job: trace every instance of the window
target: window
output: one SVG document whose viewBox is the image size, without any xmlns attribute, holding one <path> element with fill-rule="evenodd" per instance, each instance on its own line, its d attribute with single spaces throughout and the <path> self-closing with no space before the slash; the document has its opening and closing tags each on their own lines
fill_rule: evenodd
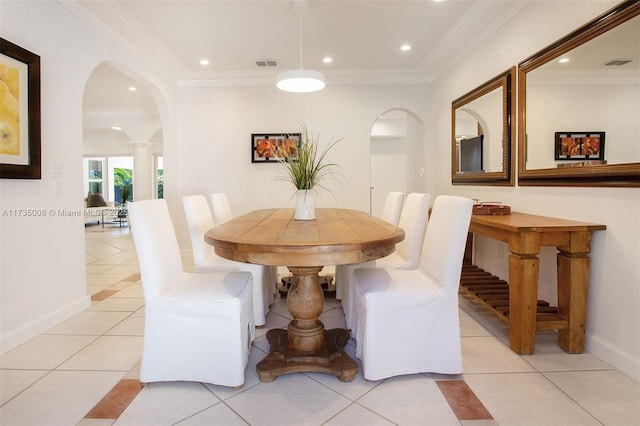
<svg viewBox="0 0 640 426">
<path fill-rule="evenodd" d="M 163 171 L 164 173 L 163 164 L 163 156 L 157 154 L 154 158 L 155 167 L 154 184 L 155 192 L 154 197 L 158 199 L 163 199 L 164 180 Z"/>
<path fill-rule="evenodd" d="M 85 193 L 99 193 L 104 195 L 103 190 L 103 173 L 105 158 L 84 158 L 85 184 Z"/>
</svg>

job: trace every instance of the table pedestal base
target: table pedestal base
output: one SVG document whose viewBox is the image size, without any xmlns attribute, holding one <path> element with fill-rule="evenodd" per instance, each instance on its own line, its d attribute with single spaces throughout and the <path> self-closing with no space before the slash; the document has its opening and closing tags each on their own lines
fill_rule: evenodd
<svg viewBox="0 0 640 426">
<path fill-rule="evenodd" d="M 257 371 L 261 382 L 273 382 L 279 375 L 298 372 L 318 372 L 330 374 L 336 376 L 340 381 L 349 382 L 354 379 L 358 369 L 356 361 L 347 355 L 343 349 L 350 336 L 349 332 L 344 329 L 333 329 L 324 331 L 324 341 L 322 346 L 314 351 L 302 351 L 293 349 L 288 345 L 289 337 L 289 331 L 281 329 L 273 329 L 267 332 L 267 339 L 271 346 L 270 354 L 257 364 Z"/>
</svg>

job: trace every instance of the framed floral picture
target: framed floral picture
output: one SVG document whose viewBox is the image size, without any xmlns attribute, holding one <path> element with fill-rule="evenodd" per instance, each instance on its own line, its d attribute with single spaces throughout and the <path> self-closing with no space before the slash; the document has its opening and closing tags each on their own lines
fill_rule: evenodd
<svg viewBox="0 0 640 426">
<path fill-rule="evenodd" d="M 301 133 L 261 133 L 251 135 L 251 159 L 252 163 L 271 163 L 280 161 L 283 159 L 297 159 L 298 153 L 298 149 L 300 145 Z"/>
<path fill-rule="evenodd" d="M 604 150 L 605 132 L 555 132 L 555 160 L 604 160 Z"/>
<path fill-rule="evenodd" d="M 0 178 L 19 179 L 41 179 L 41 143 L 40 120 L 40 57 L 0 37 L 0 100 L 0 164 Z"/>
</svg>

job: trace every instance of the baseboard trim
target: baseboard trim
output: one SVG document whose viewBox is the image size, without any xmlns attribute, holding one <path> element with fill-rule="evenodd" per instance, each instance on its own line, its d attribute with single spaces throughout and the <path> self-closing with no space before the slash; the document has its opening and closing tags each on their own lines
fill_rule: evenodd
<svg viewBox="0 0 640 426">
<path fill-rule="evenodd" d="M 589 337 L 588 334 L 585 339 L 585 349 L 590 353 L 600 358 L 604 361 L 612 365 L 626 374 L 635 380 L 640 382 L 640 360 L 636 358 L 635 360 L 631 355 L 609 342 L 597 336 L 593 336 Z"/>
<path fill-rule="evenodd" d="M 44 315 L 38 317 L 21 326 L 17 329 L 0 336 L 0 354 L 3 354 L 34 337 L 39 335 L 51 328 L 70 318 L 72 316 L 83 311 L 91 306 L 91 299 L 89 295 L 85 295 L 69 303 Z"/>
</svg>

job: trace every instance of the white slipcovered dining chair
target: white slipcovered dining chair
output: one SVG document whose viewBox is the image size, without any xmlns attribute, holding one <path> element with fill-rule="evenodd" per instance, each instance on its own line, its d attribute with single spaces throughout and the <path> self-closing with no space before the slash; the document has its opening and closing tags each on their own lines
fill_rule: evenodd
<svg viewBox="0 0 640 426">
<path fill-rule="evenodd" d="M 211 199 L 213 210 L 213 217 L 216 224 L 220 225 L 234 218 L 233 217 L 228 198 L 226 193 L 211 193 Z"/>
<path fill-rule="evenodd" d="M 203 240 L 206 231 L 214 227 L 215 223 L 207 201 L 204 195 L 197 194 L 183 197 L 183 204 L 189 230 L 194 259 L 195 272 L 228 271 L 234 270 L 251 272 L 253 279 L 253 314 L 256 327 L 266 324 L 266 316 L 275 297 L 276 287 L 276 282 L 273 275 L 273 268 L 268 266 L 237 262 L 222 258 L 215 254 L 214 248 Z"/>
<path fill-rule="evenodd" d="M 364 377 L 369 380 L 376 380 L 399 375 L 427 372 L 445 374 L 459 374 L 463 371 L 458 310 L 458 290 L 465 247 L 473 203 L 470 199 L 453 196 L 438 196 L 435 201 L 424 240 L 419 269 L 409 270 L 366 268 L 356 270 L 354 274 L 354 293 L 356 317 L 358 331 L 356 339 L 356 356 L 362 360 Z"/>
<path fill-rule="evenodd" d="M 165 199 L 135 201 L 128 204 L 128 213 L 140 268 L 145 304 L 145 322 L 143 351 L 140 375 L 141 382 L 175 381 L 195 381 L 233 387 L 242 386 L 250 349 L 255 334 L 252 307 L 252 275 L 247 272 L 228 272 L 192 273 L 184 272 L 179 247 Z"/>
<path fill-rule="evenodd" d="M 234 218 L 227 195 L 224 193 L 212 193 L 211 195 L 212 211 L 214 219 L 216 225 L 220 225 Z M 264 269 L 265 273 L 269 273 L 272 277 L 273 284 L 278 282 L 278 267 L 274 266 L 266 266 L 265 264 Z"/>
<path fill-rule="evenodd" d="M 380 218 L 394 225 L 398 225 L 405 194 L 402 192 L 392 191 L 387 194 Z M 344 275 L 348 268 L 344 264 L 336 267 L 335 273 L 336 277 L 336 299 L 343 300 L 343 286 L 340 281 L 338 274 Z"/>
<path fill-rule="evenodd" d="M 402 209 L 405 194 L 402 192 L 393 191 L 389 192 L 385 200 L 380 218 L 394 225 L 398 225 Z"/>
<path fill-rule="evenodd" d="M 336 265 L 336 285 L 340 284 L 342 290 L 341 299 L 347 328 L 351 330 L 351 335 L 354 339 L 357 335 L 357 325 L 355 319 L 355 315 L 353 295 L 354 288 L 353 281 L 353 274 L 356 269 L 364 267 L 376 267 L 396 269 L 416 269 L 419 264 L 421 250 L 428 218 L 428 212 L 430 204 L 430 195 L 421 193 L 409 193 L 404 202 L 398 224 L 405 232 L 405 239 L 396 245 L 396 250 L 389 255 L 374 261 L 355 264 Z"/>
</svg>

